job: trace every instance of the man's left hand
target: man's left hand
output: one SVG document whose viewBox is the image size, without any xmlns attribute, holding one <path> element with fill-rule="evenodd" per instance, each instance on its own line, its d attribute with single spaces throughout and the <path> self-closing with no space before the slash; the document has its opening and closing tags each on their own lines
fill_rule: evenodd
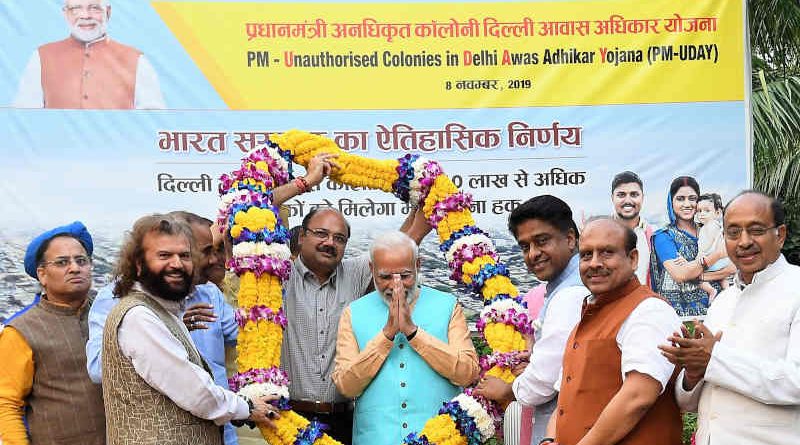
<svg viewBox="0 0 800 445">
<path fill-rule="evenodd" d="M 183 315 L 182 320 L 189 331 L 200 329 L 208 329 L 208 326 L 204 323 L 210 323 L 216 321 L 217 316 L 213 311 L 213 306 L 206 303 L 198 303 L 187 308 Z"/>
</svg>

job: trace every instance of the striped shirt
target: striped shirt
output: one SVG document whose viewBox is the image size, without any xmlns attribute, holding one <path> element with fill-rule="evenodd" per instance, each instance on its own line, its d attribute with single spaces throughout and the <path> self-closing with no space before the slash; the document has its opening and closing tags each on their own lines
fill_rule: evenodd
<svg viewBox="0 0 800 445">
<path fill-rule="evenodd" d="M 281 351 L 282 367 L 289 375 L 291 382 L 289 389 L 291 399 L 327 402 L 341 402 L 347 400 L 336 389 L 331 377 L 334 369 L 335 348 L 339 321 L 342 312 L 348 304 L 368 292 L 372 279 L 369 267 L 369 255 L 365 254 L 356 258 L 343 260 L 329 278 L 323 283 L 305 266 L 299 257 L 294 260 L 291 274 L 284 287 L 283 307 L 289 322 L 285 332 Z"/>
</svg>

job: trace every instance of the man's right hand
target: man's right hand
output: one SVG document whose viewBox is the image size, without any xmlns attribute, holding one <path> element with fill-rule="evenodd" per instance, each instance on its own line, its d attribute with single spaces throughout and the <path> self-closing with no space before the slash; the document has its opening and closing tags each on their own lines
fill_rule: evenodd
<svg viewBox="0 0 800 445">
<path fill-rule="evenodd" d="M 182 320 L 190 332 L 197 329 L 208 329 L 208 325 L 204 323 L 212 323 L 217 320 L 217 316 L 213 311 L 213 306 L 206 303 L 198 303 L 187 308 L 183 315 Z"/>
<path fill-rule="evenodd" d="M 275 426 L 274 420 L 280 417 L 279 410 L 268 402 L 278 399 L 278 395 L 268 395 L 257 398 L 251 398 L 253 405 L 253 410 L 248 419 L 258 424 L 264 424 L 274 428 Z"/>
<path fill-rule="evenodd" d="M 307 169 L 307 173 L 305 177 L 309 185 L 312 187 L 319 185 L 324 177 L 329 176 L 334 169 L 339 169 L 340 165 L 334 161 L 339 155 L 332 153 L 320 153 L 313 157 L 309 162 Z"/>
</svg>

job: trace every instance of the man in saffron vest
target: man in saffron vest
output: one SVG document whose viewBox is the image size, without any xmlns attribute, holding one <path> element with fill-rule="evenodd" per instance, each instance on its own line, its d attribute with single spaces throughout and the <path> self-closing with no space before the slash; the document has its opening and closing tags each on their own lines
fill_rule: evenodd
<svg viewBox="0 0 800 445">
<path fill-rule="evenodd" d="M 640 283 L 635 273 L 638 262 L 637 237 L 632 229 L 611 218 L 592 219 L 585 227 L 579 243 L 579 268 L 582 281 L 592 294 L 584 302 L 580 321 L 572 332 L 565 348 L 562 375 L 556 386 L 560 390 L 557 407 L 548 426 L 548 435 L 539 444 L 556 443 L 563 445 L 617 444 L 634 445 L 680 445 L 682 429 L 681 417 L 673 393 L 675 367 L 661 355 L 658 346 L 669 333 L 680 329 L 681 321 L 667 302 Z"/>
<path fill-rule="evenodd" d="M 426 420 L 437 413 L 443 404 L 460 393 L 460 388 L 473 382 L 478 376 L 477 355 L 472 344 L 462 310 L 453 295 L 420 285 L 418 247 L 410 237 L 400 232 L 390 232 L 376 238 L 370 250 L 370 265 L 376 290 L 352 303 L 344 310 L 340 319 L 333 379 L 342 395 L 357 397 L 354 416 L 353 445 L 397 445 L 411 432 L 421 430 Z"/>
<path fill-rule="evenodd" d="M 13 105 L 20 108 L 101 109 L 160 109 L 165 107 L 156 72 L 140 50 L 111 40 L 107 34 L 107 27 L 111 14 L 110 0 L 64 0 L 63 12 L 71 35 L 63 40 L 42 45 L 31 57 L 21 77 L 18 93 Z"/>
<path fill-rule="evenodd" d="M 121 298 L 105 320 L 102 357 L 103 397 L 105 401 L 107 444 L 177 445 L 181 444 L 222 445 L 222 425 L 229 421 L 246 419 L 271 425 L 271 419 L 277 417 L 277 410 L 268 403 L 277 396 L 270 396 L 248 399 L 215 384 L 209 367 L 195 346 L 181 318 L 187 296 L 191 293 L 194 272 L 193 255 L 194 248 L 191 227 L 173 216 L 154 214 L 138 219 L 121 249 L 116 271 L 114 293 Z"/>
<path fill-rule="evenodd" d="M 0 334 L 0 355 L 3 369 L 0 373 L 0 443 L 8 445 L 103 445 L 105 441 L 105 420 L 101 386 L 91 383 L 85 369 L 86 357 L 84 345 L 88 336 L 88 311 L 90 304 L 92 238 L 83 223 L 77 222 L 53 229 L 40 235 L 29 244 L 24 259 L 26 273 L 41 282 L 42 292 L 37 302 L 14 318 Z M 28 433 L 23 422 L 23 414 L 27 421 Z"/>
</svg>

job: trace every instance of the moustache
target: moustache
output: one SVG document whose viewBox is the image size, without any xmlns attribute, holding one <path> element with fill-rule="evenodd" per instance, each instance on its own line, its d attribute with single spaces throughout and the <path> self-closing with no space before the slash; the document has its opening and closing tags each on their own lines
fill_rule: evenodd
<svg viewBox="0 0 800 445">
<path fill-rule="evenodd" d="M 586 276 L 590 278 L 598 276 L 603 277 L 608 276 L 610 275 L 610 271 L 604 268 L 600 267 L 596 268 L 591 268 L 587 270 L 586 275 Z"/>
<path fill-rule="evenodd" d="M 95 19 L 79 19 L 75 22 L 77 26 L 78 25 L 100 25 L 101 23 L 99 20 Z"/>
<path fill-rule="evenodd" d="M 317 251 L 331 255 L 335 255 L 337 254 L 337 250 L 334 246 L 328 245 L 322 245 L 317 247 Z"/>
</svg>

